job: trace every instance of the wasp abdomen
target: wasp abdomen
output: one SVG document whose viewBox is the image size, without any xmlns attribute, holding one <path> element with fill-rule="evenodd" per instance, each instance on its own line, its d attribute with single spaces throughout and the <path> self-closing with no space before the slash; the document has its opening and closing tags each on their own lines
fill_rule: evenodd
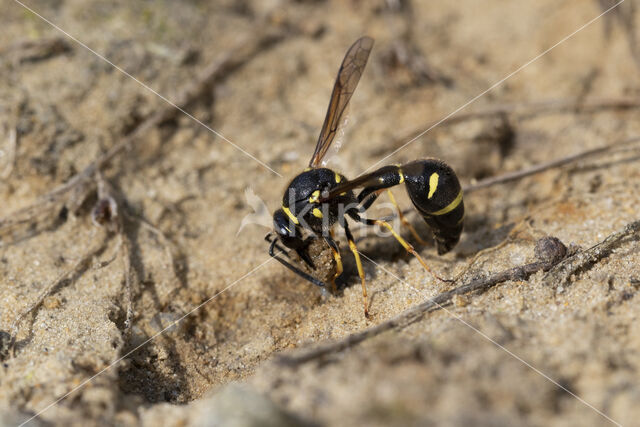
<svg viewBox="0 0 640 427">
<path fill-rule="evenodd" d="M 463 229 L 464 207 L 461 185 L 454 171 L 445 163 L 436 159 L 424 159 L 411 162 L 401 167 L 401 173 L 410 198 L 433 232 L 435 237 L 438 253 L 443 254 L 452 249 L 458 242 Z"/>
</svg>

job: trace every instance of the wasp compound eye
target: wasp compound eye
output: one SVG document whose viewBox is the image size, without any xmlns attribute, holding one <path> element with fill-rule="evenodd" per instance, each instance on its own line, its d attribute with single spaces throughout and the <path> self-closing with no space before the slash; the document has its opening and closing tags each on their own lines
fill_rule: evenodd
<svg viewBox="0 0 640 427">
<path fill-rule="evenodd" d="M 282 209 L 280 209 L 274 212 L 273 218 L 274 224 L 274 228 L 277 234 L 281 236 L 292 237 L 296 237 L 295 223 L 286 215 Z"/>
</svg>

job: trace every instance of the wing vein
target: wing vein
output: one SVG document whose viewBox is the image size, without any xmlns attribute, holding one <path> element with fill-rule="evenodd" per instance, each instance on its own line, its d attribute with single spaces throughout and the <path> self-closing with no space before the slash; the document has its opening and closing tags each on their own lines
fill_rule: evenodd
<svg viewBox="0 0 640 427">
<path fill-rule="evenodd" d="M 327 112 L 325 118 L 314 152 L 309 163 L 309 167 L 319 167 L 329 148 L 333 142 L 341 122 L 342 117 L 363 73 L 374 42 L 372 38 L 366 36 L 357 40 L 349 49 L 344 58 L 335 81 Z"/>
</svg>

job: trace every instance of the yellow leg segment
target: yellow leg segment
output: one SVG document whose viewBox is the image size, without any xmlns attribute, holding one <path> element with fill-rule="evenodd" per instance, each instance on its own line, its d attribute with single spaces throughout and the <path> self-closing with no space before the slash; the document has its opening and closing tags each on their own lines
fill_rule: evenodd
<svg viewBox="0 0 640 427">
<path fill-rule="evenodd" d="M 432 276 L 441 281 L 446 282 L 452 282 L 452 280 L 442 278 L 436 274 L 431 270 L 423 259 L 415 250 L 412 245 L 405 241 L 392 227 L 388 222 L 380 220 L 370 220 L 375 224 L 382 226 L 388 229 L 400 244 L 410 253 L 417 258 L 425 270 L 429 272 Z"/>
<path fill-rule="evenodd" d="M 368 317 L 369 315 L 368 311 L 367 292 L 365 277 L 360 257 L 358 250 L 355 243 L 352 239 L 348 239 L 349 246 L 354 256 L 356 263 L 359 276 L 361 280 L 363 297 L 364 311 L 365 316 Z"/>
<path fill-rule="evenodd" d="M 332 283 L 332 292 L 335 294 L 337 291 L 337 286 L 335 280 L 342 274 L 343 270 L 343 266 L 340 253 L 334 247 L 330 245 L 331 251 L 332 249 L 334 259 L 336 262 L 336 272 L 331 281 Z M 331 239 L 335 242 L 335 237 L 334 230 L 330 229 L 329 231 Z"/>
<path fill-rule="evenodd" d="M 333 255 L 336 262 L 336 272 L 331 281 L 332 285 L 332 292 L 336 293 L 337 291 L 337 287 L 335 281 L 342 273 L 343 271 L 343 267 L 341 259 L 341 256 L 339 252 L 332 248 Z"/>
<path fill-rule="evenodd" d="M 390 189 L 387 189 L 388 195 L 390 200 L 395 207 L 398 213 L 398 215 L 403 225 L 407 227 L 410 231 L 413 236 L 420 244 L 425 245 L 426 243 L 419 235 L 415 229 L 409 221 L 405 218 Z"/>
</svg>

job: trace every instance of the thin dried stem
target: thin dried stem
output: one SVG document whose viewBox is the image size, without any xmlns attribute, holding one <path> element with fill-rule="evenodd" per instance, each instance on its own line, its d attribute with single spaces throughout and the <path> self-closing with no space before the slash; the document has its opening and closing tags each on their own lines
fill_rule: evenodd
<svg viewBox="0 0 640 427">
<path fill-rule="evenodd" d="M 631 97 L 609 98 L 594 99 L 586 102 L 581 99 L 575 100 L 560 99 L 537 101 L 526 103 L 510 103 L 486 106 L 480 110 L 454 115 L 442 121 L 438 120 L 425 126 L 421 126 L 419 130 L 408 131 L 404 136 L 394 139 L 393 146 L 401 145 L 419 136 L 424 130 L 437 125 L 438 127 L 447 126 L 474 120 L 498 117 L 506 115 L 516 115 L 521 119 L 536 117 L 542 115 L 568 113 L 581 113 L 585 114 L 611 110 L 628 110 L 640 108 L 640 99 Z"/>
<path fill-rule="evenodd" d="M 454 296 L 475 292 L 483 292 L 501 283 L 511 280 L 525 280 L 533 274 L 539 271 L 548 271 L 543 280 L 558 285 L 564 283 L 574 274 L 585 269 L 611 254 L 613 250 L 619 246 L 627 239 L 638 239 L 640 235 L 640 220 L 629 223 L 622 229 L 610 235 L 601 242 L 586 250 L 578 252 L 565 258 L 566 248 L 562 251 L 557 243 L 557 239 L 545 238 L 539 240 L 536 249 L 539 261 L 512 268 L 492 275 L 487 278 L 473 280 L 467 284 L 439 295 L 405 311 L 399 315 L 378 325 L 350 335 L 341 340 L 323 345 L 299 354 L 278 356 L 277 361 L 286 365 L 295 366 L 333 354 L 355 346 L 366 340 L 389 330 L 407 325 L 415 321 L 428 312 L 440 308 L 444 305 L 450 303 Z"/>
<path fill-rule="evenodd" d="M 569 257 L 557 265 L 545 275 L 545 281 L 554 286 L 560 286 L 569 281 L 572 275 L 576 274 L 586 270 L 601 260 L 609 256 L 624 240 L 629 238 L 634 239 L 640 238 L 640 220 L 628 224 L 622 229 L 610 235 L 602 241 L 586 250 L 580 251 Z"/>
<path fill-rule="evenodd" d="M 512 229 L 504 240 L 498 244 L 481 250 L 475 254 L 471 260 L 467 262 L 465 267 L 463 271 L 454 277 L 454 281 L 458 281 L 458 280 L 469 272 L 478 259 L 488 254 L 494 253 L 508 244 L 513 242 L 515 240 L 515 236 L 521 232 L 528 224 L 526 217 L 518 221 L 516 226 Z"/>
<path fill-rule="evenodd" d="M 616 143 L 606 145 L 574 154 L 543 163 L 524 169 L 489 178 L 464 186 L 463 191 L 468 194 L 468 193 L 492 186 L 518 180 L 528 176 L 537 174 L 575 162 L 582 159 L 607 152 L 619 148 L 636 143 L 640 141 L 640 137 L 632 137 Z"/>
<path fill-rule="evenodd" d="M 37 219 L 51 214 L 53 210 L 66 206 L 72 210 L 80 205 L 95 187 L 94 177 L 96 172 L 106 167 L 114 158 L 133 146 L 147 131 L 177 116 L 181 111 L 170 104 L 165 104 L 162 108 L 143 121 L 131 132 L 125 136 L 105 153 L 68 181 L 41 197 L 31 205 L 13 212 L 0 220 L 0 236 L 17 225 L 32 222 Z M 174 104 L 182 110 L 209 90 L 216 83 L 238 68 L 252 59 L 266 48 L 285 38 L 285 32 L 265 32 L 260 36 L 222 54 L 202 70 L 197 79 L 179 93 Z"/>
<path fill-rule="evenodd" d="M 30 39 L 24 40 L 20 40 L 11 44 L 1 51 L 0 55 L 7 57 L 12 63 L 16 64 L 39 61 L 51 58 L 58 55 L 70 52 L 72 47 L 67 40 L 61 37 L 53 37 L 51 38 L 43 38 L 35 40 Z"/>
<path fill-rule="evenodd" d="M 428 312 L 439 309 L 450 303 L 454 296 L 477 292 L 483 292 L 503 282 L 514 280 L 525 280 L 533 274 L 539 271 L 548 271 L 560 261 L 564 255 L 562 248 L 567 249 L 555 238 L 543 238 L 537 243 L 536 252 L 539 256 L 539 261 L 519 266 L 493 274 L 486 278 L 474 279 L 467 284 L 441 294 L 407 310 L 395 317 L 363 331 L 352 334 L 338 341 L 322 345 L 313 349 L 295 354 L 278 356 L 277 361 L 282 364 L 290 366 L 295 366 L 327 356 L 353 347 L 370 338 L 392 329 L 402 327 L 414 322 Z M 550 244 L 556 252 L 549 254 L 547 249 Z"/>
</svg>

